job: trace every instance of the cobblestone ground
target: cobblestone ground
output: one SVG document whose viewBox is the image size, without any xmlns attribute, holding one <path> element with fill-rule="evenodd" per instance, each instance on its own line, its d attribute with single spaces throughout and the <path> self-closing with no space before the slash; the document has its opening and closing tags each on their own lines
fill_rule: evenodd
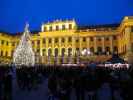
<svg viewBox="0 0 133 100">
<path fill-rule="evenodd" d="M 13 91 L 12 96 L 13 94 L 13 100 L 48 100 L 48 86 L 47 88 L 48 83 L 48 79 L 46 78 L 43 79 L 43 83 L 39 85 L 38 86 L 36 89 L 33 89 L 29 91 L 27 90 L 21 90 L 19 89 L 17 84 L 15 75 L 14 74 L 13 83 Z M 111 90 L 108 83 L 106 83 L 102 85 L 101 88 L 98 89 L 97 94 L 98 100 L 111 100 Z M 120 96 L 118 91 L 116 91 L 115 96 L 116 99 L 114 100 L 123 100 Z M 74 95 L 74 90 L 72 90 L 71 96 L 71 100 L 76 100 L 75 93 Z M 85 100 L 89 100 L 88 96 L 87 98 L 87 92 L 85 95 Z"/>
<path fill-rule="evenodd" d="M 13 100 L 47 100 L 48 98 L 48 93 L 47 82 L 47 78 L 46 81 L 45 79 L 41 85 L 37 85 L 39 86 L 35 89 L 29 90 L 31 91 L 25 90 L 20 90 L 17 85 L 16 82 L 16 80 L 13 81 Z"/>
</svg>

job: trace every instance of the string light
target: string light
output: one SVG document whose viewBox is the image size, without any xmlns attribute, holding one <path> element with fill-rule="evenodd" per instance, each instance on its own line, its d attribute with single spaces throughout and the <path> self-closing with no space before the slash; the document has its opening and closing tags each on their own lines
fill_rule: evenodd
<svg viewBox="0 0 133 100">
<path fill-rule="evenodd" d="M 23 34 L 19 43 L 19 44 L 15 50 L 13 56 L 13 63 L 17 66 L 23 66 L 21 65 L 28 66 L 34 66 L 35 62 L 35 55 L 32 49 L 30 38 L 30 34 L 28 33 L 30 33 L 28 27 L 29 29 L 29 24 L 26 24 L 24 33 Z"/>
</svg>

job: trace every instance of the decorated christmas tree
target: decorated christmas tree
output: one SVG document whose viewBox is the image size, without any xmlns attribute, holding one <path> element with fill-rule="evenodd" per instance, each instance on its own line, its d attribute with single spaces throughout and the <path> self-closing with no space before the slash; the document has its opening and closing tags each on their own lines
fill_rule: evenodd
<svg viewBox="0 0 133 100">
<path fill-rule="evenodd" d="M 30 38 L 30 33 L 28 27 L 29 29 L 29 24 L 26 24 L 24 33 L 23 34 L 19 43 L 19 44 L 15 50 L 13 56 L 13 63 L 17 66 L 22 66 L 23 65 L 28 67 L 29 66 L 34 66 L 35 62 L 35 57 L 34 53 L 32 49 Z"/>
</svg>

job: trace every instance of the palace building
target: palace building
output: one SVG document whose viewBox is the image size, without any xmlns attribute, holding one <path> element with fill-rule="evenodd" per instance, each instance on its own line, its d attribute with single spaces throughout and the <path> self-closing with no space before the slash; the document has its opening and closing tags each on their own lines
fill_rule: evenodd
<svg viewBox="0 0 133 100">
<path fill-rule="evenodd" d="M 58 20 L 44 24 L 41 26 L 41 30 L 42 31 L 31 34 L 31 43 L 33 47 L 33 49 L 35 53 L 36 59 L 36 63 L 47 64 L 55 64 L 74 63 L 78 63 L 82 61 L 90 61 L 92 60 L 97 61 L 101 61 L 101 62 L 105 61 L 110 58 L 112 54 L 116 53 L 118 54 L 124 59 L 130 63 L 132 62 L 133 54 L 133 17 L 131 16 L 126 16 L 122 21 L 120 24 L 103 25 L 89 26 L 79 26 L 77 25 L 75 20 L 69 20 L 61 21 L 63 20 Z M 13 54 L 14 50 L 18 44 L 20 39 L 21 34 L 19 35 L 11 35 L 7 33 L 3 32 L 0 32 L 0 62 L 3 63 L 8 63 L 12 62 Z"/>
</svg>

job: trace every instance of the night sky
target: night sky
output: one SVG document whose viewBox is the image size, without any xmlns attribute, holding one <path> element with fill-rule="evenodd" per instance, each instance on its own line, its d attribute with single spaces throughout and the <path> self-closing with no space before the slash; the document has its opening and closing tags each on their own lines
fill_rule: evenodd
<svg viewBox="0 0 133 100">
<path fill-rule="evenodd" d="M 124 16 L 129 16 L 133 15 L 133 0 L 0 0 L 0 31 L 10 32 L 11 33 L 22 32 L 24 28 L 26 22 L 29 22 L 30 26 L 30 30 L 39 31 L 42 23 L 46 23 L 46 22 L 58 19 L 64 19 L 62 20 L 69 19 L 75 19 L 79 25 L 88 25 L 105 24 L 109 24 L 120 23 Z"/>
</svg>

